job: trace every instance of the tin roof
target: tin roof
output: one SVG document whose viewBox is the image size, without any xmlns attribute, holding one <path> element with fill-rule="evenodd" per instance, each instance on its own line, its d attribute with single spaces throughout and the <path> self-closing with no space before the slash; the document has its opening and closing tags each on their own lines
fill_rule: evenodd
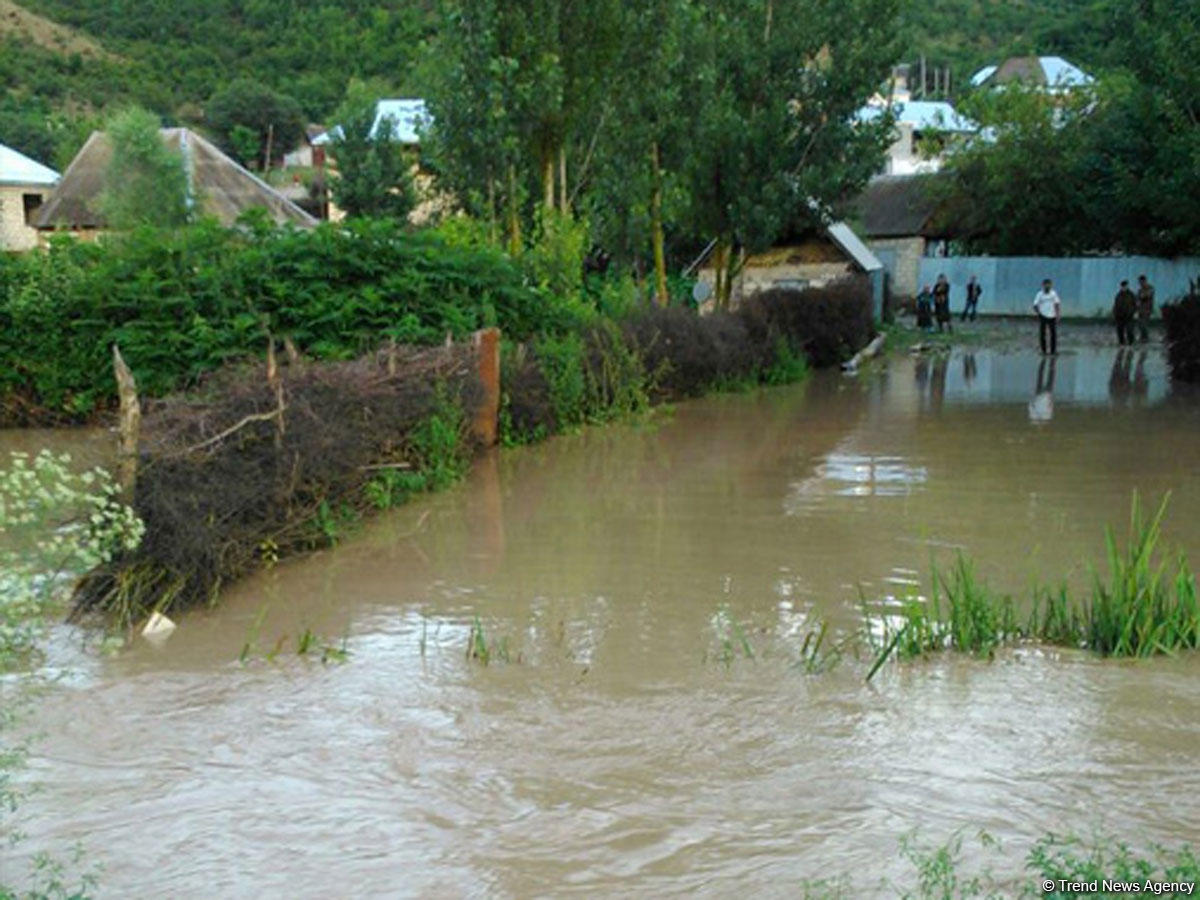
<svg viewBox="0 0 1200 900">
<path fill-rule="evenodd" d="M 892 106 L 898 122 L 912 125 L 916 131 L 975 132 L 978 128 L 978 124 L 959 114 L 950 103 L 942 101 L 909 101 L 895 102 Z M 870 105 L 861 108 L 857 114 L 858 121 L 869 122 L 882 116 L 886 107 Z"/>
<path fill-rule="evenodd" d="M 420 131 L 432 121 L 424 99 L 405 98 L 407 99 L 382 99 L 377 102 L 375 118 L 370 133 L 371 140 L 376 138 L 385 119 L 390 120 L 393 128 L 393 140 L 403 144 L 420 144 Z M 342 127 L 336 126 L 314 139 L 312 143 L 317 146 L 328 144 L 340 137 Z"/>
<path fill-rule="evenodd" d="M 61 178 L 58 173 L 4 144 L 0 144 L 0 184 L 4 185 L 54 186 Z"/>
<path fill-rule="evenodd" d="M 1064 90 L 1089 85 L 1095 80 L 1076 66 L 1059 56 L 1028 56 L 1010 58 L 997 65 L 991 65 L 978 70 L 970 80 L 972 86 L 977 87 L 987 84 L 996 85 L 1013 82 L 1024 82 L 1059 90 Z"/>
</svg>

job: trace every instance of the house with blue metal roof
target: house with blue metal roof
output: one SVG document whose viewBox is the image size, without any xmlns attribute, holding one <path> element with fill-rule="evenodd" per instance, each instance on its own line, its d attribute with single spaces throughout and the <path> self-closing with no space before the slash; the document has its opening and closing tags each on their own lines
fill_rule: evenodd
<svg viewBox="0 0 1200 900">
<path fill-rule="evenodd" d="M 377 102 L 374 121 L 369 134 L 372 141 L 384 131 L 385 122 L 391 125 L 391 139 L 407 146 L 416 146 L 420 144 L 421 133 L 432 121 L 424 99 L 404 98 L 402 99 L 382 99 Z M 325 146 L 337 140 L 341 134 L 341 126 L 336 126 L 312 141 L 313 146 Z"/>
<path fill-rule="evenodd" d="M 37 212 L 60 179 L 59 173 L 7 146 L 0 144 L 0 251 L 16 252 L 31 249 L 38 244 L 37 231 L 33 224 Z"/>
<path fill-rule="evenodd" d="M 1010 58 L 998 64 L 986 66 L 977 71 L 969 80 L 973 88 L 996 88 L 1015 83 L 1037 87 L 1051 93 L 1065 93 L 1094 84 L 1094 79 L 1069 61 L 1057 56 L 1026 56 Z"/>
</svg>

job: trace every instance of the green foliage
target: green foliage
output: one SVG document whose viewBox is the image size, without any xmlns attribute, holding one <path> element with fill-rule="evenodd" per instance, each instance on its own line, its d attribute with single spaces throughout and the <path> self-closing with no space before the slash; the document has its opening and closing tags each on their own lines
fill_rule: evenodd
<svg viewBox="0 0 1200 900">
<path fill-rule="evenodd" d="M 856 883 L 850 876 L 834 881 L 809 882 L 804 885 L 804 898 L 842 900 L 868 895 L 893 896 L 909 900 L 986 900 L 1082 897 L 1124 897 L 1132 890 L 1081 892 L 1042 889 L 1044 880 L 1084 883 L 1111 881 L 1137 884 L 1139 893 L 1154 893 L 1147 883 L 1183 885 L 1182 889 L 1165 891 L 1160 896 L 1188 896 L 1190 885 L 1200 879 L 1200 861 L 1191 847 L 1184 845 L 1174 849 L 1153 845 L 1141 852 L 1116 837 L 1098 835 L 1087 841 L 1075 835 L 1048 833 L 1040 838 L 1026 857 L 1023 871 L 1015 872 L 1012 861 L 1000 854 L 1001 844 L 984 830 L 975 834 L 971 856 L 982 858 L 982 864 L 970 865 L 964 853 L 964 835 L 958 831 L 941 844 L 925 841 L 917 831 L 900 838 L 900 853 L 910 870 L 905 877 L 875 886 Z"/>
<path fill-rule="evenodd" d="M 142 226 L 168 227 L 182 225 L 188 220 L 190 202 L 187 177 L 181 155 L 168 149 L 161 139 L 158 118 L 142 109 L 130 108 L 109 118 L 106 130 L 112 145 L 112 159 L 106 172 L 100 204 L 109 228 L 121 230 Z"/>
<path fill-rule="evenodd" d="M 1200 382 L 1200 282 L 1193 281 L 1188 295 L 1173 303 L 1163 304 L 1162 314 L 1166 332 L 1165 338 L 1172 377 L 1187 382 Z"/>
<path fill-rule="evenodd" d="M 420 478 L 420 489 L 430 491 L 440 490 L 459 480 L 468 470 L 470 462 L 469 448 L 463 438 L 465 418 L 461 403 L 443 393 L 438 394 L 433 413 L 420 423 L 408 439 L 417 464 L 417 474 Z"/>
<path fill-rule="evenodd" d="M 886 118 L 867 126 L 854 124 L 854 113 L 885 78 L 898 50 L 892 30 L 898 4 L 891 0 L 815 1 L 790 4 L 775 14 L 775 0 L 713 0 L 699 5 L 700 15 L 691 61 L 696 73 L 695 89 L 686 101 L 696 110 L 684 172 L 689 205 L 688 224 L 697 237 L 719 239 L 713 255 L 718 272 L 715 297 L 719 308 L 727 308 L 742 249 L 752 252 L 767 248 L 789 230 L 816 225 L 832 206 L 862 187 L 878 167 L 890 138 L 891 122 Z"/>
<path fill-rule="evenodd" d="M 1106 532 L 1108 579 L 1104 582 L 1097 574 L 1089 602 L 1082 611 L 1087 627 L 1085 640 L 1088 647 L 1104 656 L 1142 657 L 1200 647 L 1200 602 L 1195 579 L 1181 554 L 1173 560 L 1158 560 L 1161 524 L 1169 498 L 1165 496 L 1154 516 L 1144 520 L 1135 494 L 1131 512 L 1128 541 L 1124 549 L 1119 546 L 1111 529 Z"/>
<path fill-rule="evenodd" d="M 167 4 L 152 0 L 128 0 L 117 9 L 107 0 L 22 0 L 22 5 L 54 20 L 77 28 L 123 59 L 73 58 L 32 48 L 41 58 L 20 66 L 8 57 L 27 57 L 32 49 L 22 44 L 16 53 L 0 52 L 0 76 L 7 65 L 13 65 L 15 77 L 5 80 L 37 94 L 53 90 L 65 98 L 80 97 L 98 107 L 108 102 L 138 102 L 167 115 L 197 108 L 230 82 L 240 77 L 296 97 L 309 120 L 320 121 L 336 108 L 347 78 L 384 78 L 396 87 L 415 91 L 414 76 L 423 41 L 435 20 L 433 3 L 394 4 L 369 0 L 337 0 L 317 6 L 300 2 L 268 3 L 258 0 L 182 0 Z"/>
<path fill-rule="evenodd" d="M 63 241 L 47 252 L 0 259 L 0 421 L 83 417 L 111 403 L 114 395 L 109 346 L 117 341 L 146 395 L 159 396 L 186 386 L 230 360 L 265 352 L 264 326 L 277 336 L 289 336 L 303 352 L 322 359 L 346 359 L 374 349 L 390 337 L 401 343 L 435 344 L 449 333 L 460 338 L 483 326 L 498 325 L 507 337 L 525 339 L 542 332 L 569 329 L 579 313 L 575 307 L 527 287 L 521 271 L 494 248 L 449 244 L 435 233 L 410 234 L 394 221 L 362 221 L 301 232 L 229 230 L 207 223 L 172 232 L 141 230 L 94 245 Z"/>
<path fill-rule="evenodd" d="M 568 334 L 561 337 L 543 337 L 534 345 L 540 371 L 547 385 L 551 406 L 557 431 L 565 431 L 582 424 L 587 416 L 586 393 L 586 376 L 583 338 L 578 334 Z"/>
<path fill-rule="evenodd" d="M 589 245 L 589 229 L 586 222 L 576 220 L 571 215 L 551 209 L 538 211 L 537 226 L 533 245 L 520 257 L 532 280 L 550 296 L 571 297 L 579 294 L 583 286 L 583 262 Z"/>
<path fill-rule="evenodd" d="M 780 385 L 796 383 L 805 379 L 809 372 L 809 364 L 805 355 L 795 350 L 791 341 L 781 335 L 776 341 L 774 359 L 770 365 L 761 372 L 761 382 L 770 385 Z"/>
<path fill-rule="evenodd" d="M 144 531 L 141 521 L 120 500 L 111 479 L 104 470 L 75 471 L 68 456 L 43 451 L 32 459 L 22 453 L 11 453 L 7 468 L 0 470 L 0 675 L 0 783 L 0 845 L 7 846 L 17 838 L 5 818 L 16 809 L 22 793 L 13 783 L 13 773 L 25 764 L 29 746 L 12 738 L 13 730 L 36 685 L 31 671 L 40 649 L 40 642 L 55 611 L 61 609 L 71 580 L 82 572 L 138 545 Z M 69 876 L 66 865 L 42 853 L 35 858 L 28 884 L 20 889 L 0 882 L 0 898 L 83 898 L 95 887 L 95 875 Z M 73 869 L 79 868 L 78 854 L 69 861 Z"/>
<path fill-rule="evenodd" d="M 144 529 L 143 523 L 119 500 L 117 488 L 102 468 L 80 473 L 72 470 L 69 456 L 43 451 L 31 460 L 24 453 L 12 453 L 7 469 L 0 470 L 0 672 L 26 662 L 35 650 L 42 626 L 54 605 L 60 602 L 65 581 L 139 545 Z"/>
<path fill-rule="evenodd" d="M 1087 842 L 1076 837 L 1050 834 L 1038 841 L 1027 858 L 1027 869 L 1037 872 L 1040 879 L 1088 883 L 1095 881 L 1139 882 L 1144 886 L 1147 881 L 1192 884 L 1200 883 L 1200 859 L 1190 847 L 1185 846 L 1172 850 L 1153 844 L 1147 854 L 1139 854 L 1122 841 L 1112 839 Z M 1074 894 L 1057 892 L 1049 896 L 1062 897 Z"/>
<path fill-rule="evenodd" d="M 224 85 L 207 102 L 205 120 L 216 133 L 225 149 L 233 154 L 243 164 L 253 168 L 263 167 L 269 142 L 272 159 L 281 157 L 299 142 L 304 133 L 305 119 L 299 103 L 289 95 L 276 92 L 262 82 L 241 78 Z"/>
<path fill-rule="evenodd" d="M 396 123 L 390 118 L 382 119 L 374 133 L 378 92 L 361 83 L 352 82 L 348 90 L 346 99 L 336 114 L 339 130 L 331 148 L 338 171 L 331 184 L 333 199 L 351 217 L 387 217 L 404 220 L 415 205 L 415 195 L 411 171 L 413 164 L 408 152 L 395 138 Z"/>
<path fill-rule="evenodd" d="M 961 106 L 964 112 L 990 130 L 995 141 L 973 141 L 950 158 L 946 219 L 961 232 L 965 250 L 998 255 L 1069 255 L 1095 251 L 1172 256 L 1200 253 L 1200 219 L 1194 213 L 1200 191 L 1200 131 L 1196 98 L 1200 93 L 1200 22 L 1187 0 L 1164 0 L 1145 4 L 1111 4 L 1108 14 L 1115 24 L 1111 61 L 1114 65 L 1093 88 L 1077 90 L 1066 96 L 1015 86 L 973 93 Z"/>
<path fill-rule="evenodd" d="M 476 661 L 486 667 L 494 660 L 509 663 L 511 659 L 507 637 L 489 640 L 485 632 L 484 627 L 477 614 L 472 621 L 469 633 L 466 654 L 466 659 Z"/>
</svg>

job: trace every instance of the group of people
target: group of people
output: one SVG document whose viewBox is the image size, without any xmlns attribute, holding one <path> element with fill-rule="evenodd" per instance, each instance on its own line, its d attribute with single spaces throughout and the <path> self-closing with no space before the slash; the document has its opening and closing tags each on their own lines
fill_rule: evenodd
<svg viewBox="0 0 1200 900">
<path fill-rule="evenodd" d="M 944 274 L 939 274 L 934 286 L 924 285 L 916 300 L 917 326 L 932 333 L 935 319 L 938 331 L 952 331 L 950 303 L 950 283 Z M 982 288 L 973 274 L 967 283 L 965 303 L 961 315 L 962 321 L 975 320 Z"/>
<path fill-rule="evenodd" d="M 1117 331 L 1118 341 L 1121 346 L 1132 345 L 1134 341 L 1134 324 L 1136 318 L 1140 341 L 1144 343 L 1149 340 L 1149 322 L 1152 316 L 1154 307 L 1154 289 L 1144 274 L 1138 277 L 1138 288 L 1136 293 L 1131 289 L 1127 280 L 1122 280 L 1114 301 L 1112 312 Z"/>
<path fill-rule="evenodd" d="M 1135 293 L 1127 280 L 1122 280 L 1113 304 L 1112 314 L 1117 329 L 1119 345 L 1125 346 L 1134 344 L 1136 323 L 1139 340 L 1145 343 L 1149 338 L 1149 323 L 1153 314 L 1155 291 L 1144 274 L 1137 277 L 1138 286 Z M 950 303 L 950 283 L 944 274 L 938 276 L 933 288 L 926 284 L 918 295 L 916 305 L 918 328 L 932 332 L 936 321 L 938 331 L 952 331 Z M 1039 320 L 1039 343 L 1042 354 L 1057 354 L 1057 327 L 1061 314 L 1062 300 L 1054 289 L 1052 280 L 1047 278 L 1035 296 L 1032 306 Z M 961 314 L 962 321 L 975 320 L 982 288 L 973 274 L 966 285 L 966 301 Z"/>
</svg>

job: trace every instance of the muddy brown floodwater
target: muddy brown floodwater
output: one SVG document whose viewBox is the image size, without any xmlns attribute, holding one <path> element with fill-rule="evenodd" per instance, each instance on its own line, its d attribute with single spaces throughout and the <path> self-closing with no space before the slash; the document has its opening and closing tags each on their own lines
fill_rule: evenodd
<svg viewBox="0 0 1200 900">
<path fill-rule="evenodd" d="M 482 459 L 465 484 L 376 518 L 334 550 L 280 566 L 231 589 L 218 609 L 187 616 L 165 646 L 138 645 L 111 659 L 79 649 L 76 635 L 57 636 L 54 664 L 70 673 L 40 702 L 35 724 L 44 732 L 29 774 L 43 788 L 23 806 L 24 853 L 81 842 L 103 869 L 101 897 L 672 896 L 795 896 L 803 880 L 851 875 L 865 896 L 908 871 L 897 852 L 897 838 L 917 827 L 932 841 L 983 828 L 1000 839 L 1014 872 L 1032 841 L 1047 831 L 1110 832 L 1138 844 L 1194 841 L 1200 832 L 1200 658 L 1124 663 L 1027 648 L 990 662 L 953 657 L 889 667 L 868 687 L 864 660 L 812 677 L 792 668 L 802 631 L 819 615 L 843 632 L 859 625 L 859 598 L 902 594 L 960 547 L 995 586 L 1023 592 L 1033 579 L 1087 584 L 1089 560 L 1101 560 L 1105 523 L 1124 527 L 1133 490 L 1151 499 L 1172 490 L 1166 535 L 1200 561 L 1200 397 L 1170 389 L 1161 355 L 1090 347 L 1062 355 L 1053 366 L 1023 352 L 959 351 L 939 360 L 901 357 L 857 379 L 821 372 L 804 385 L 688 402 L 646 424 L 603 428 Z M 756 657 L 722 664 L 715 624 L 722 609 L 744 623 Z M 294 654 L 304 628 L 348 646 L 348 662 L 324 666 Z M 487 668 L 464 655 L 475 616 L 496 654 Z"/>
</svg>

